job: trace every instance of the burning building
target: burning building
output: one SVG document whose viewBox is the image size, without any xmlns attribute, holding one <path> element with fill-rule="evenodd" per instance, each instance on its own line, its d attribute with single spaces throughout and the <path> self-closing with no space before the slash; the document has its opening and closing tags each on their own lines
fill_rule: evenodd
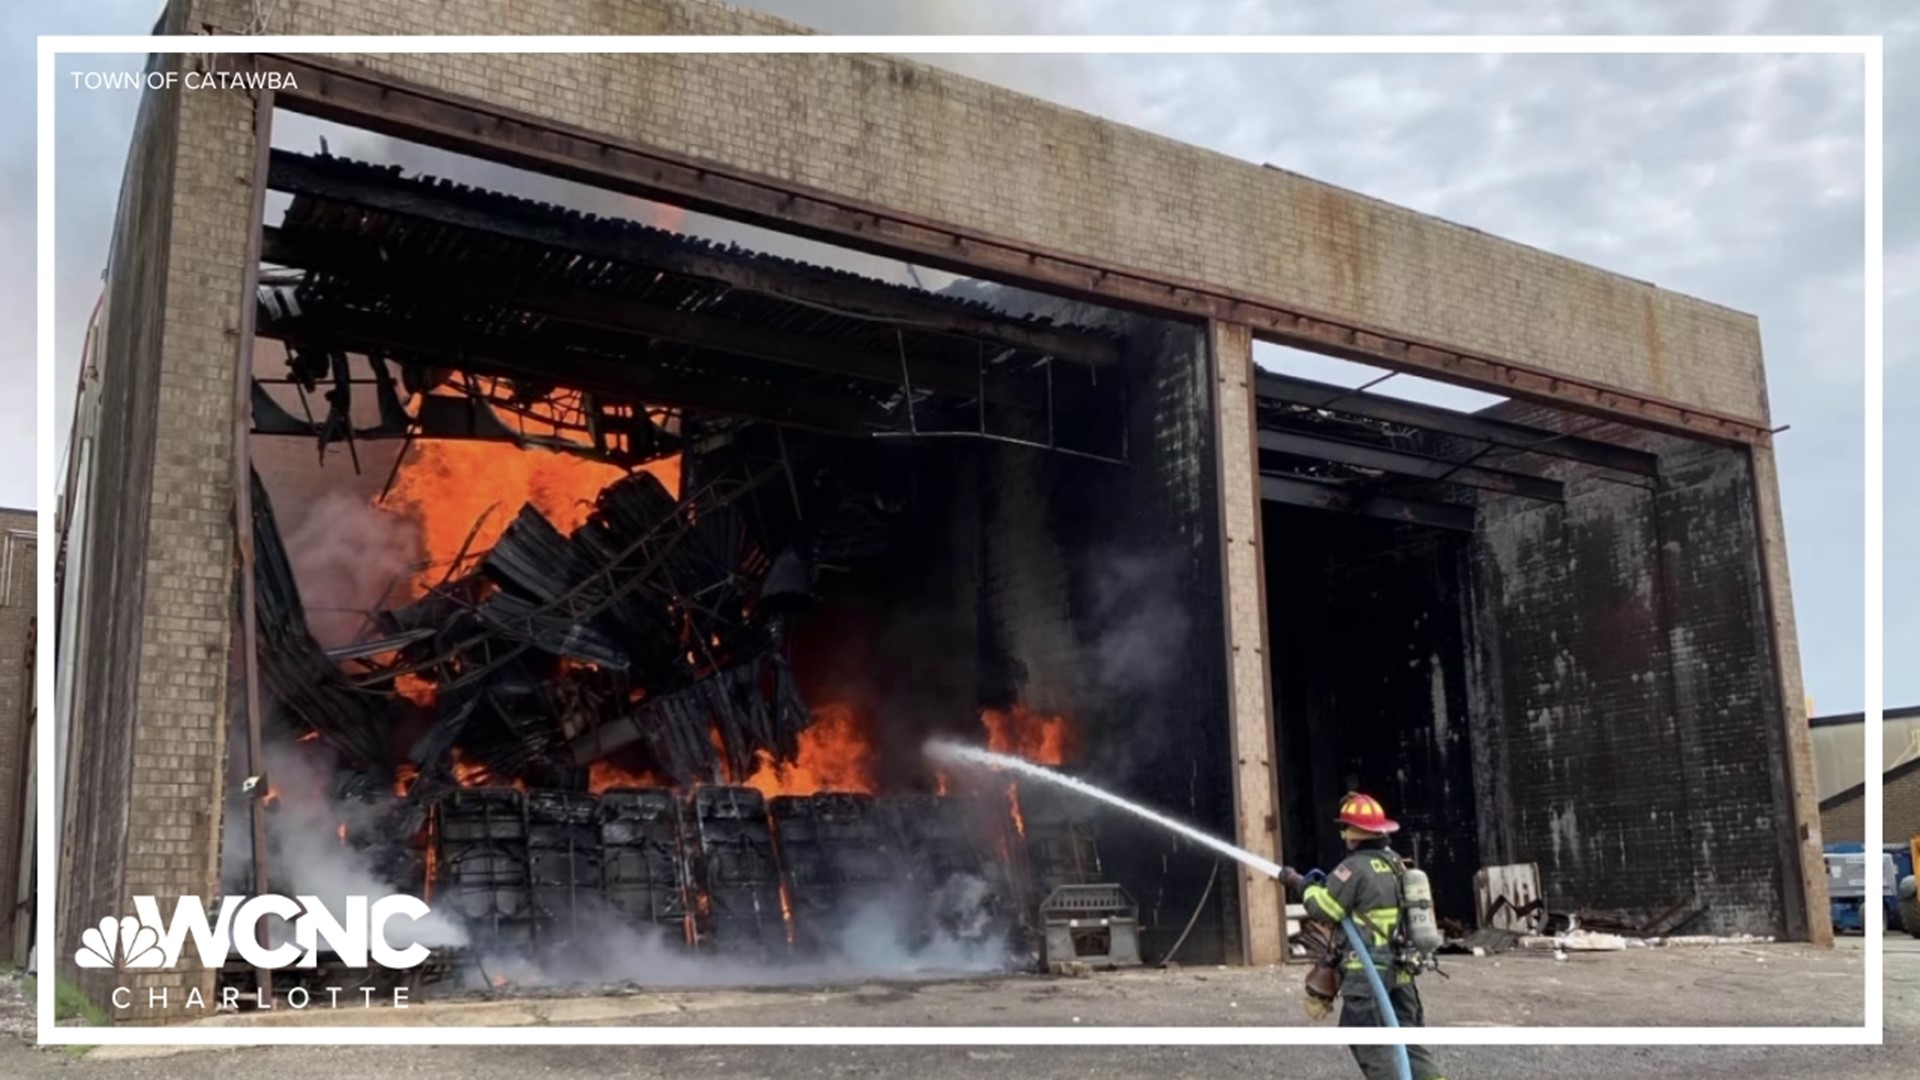
<svg viewBox="0 0 1920 1080">
<path fill-rule="evenodd" d="M 486 980 L 925 969 L 1025 963 L 1037 907 L 1057 885 L 1117 882 L 1135 899 L 1147 958 L 1269 964 L 1286 954 L 1278 889 L 1185 843 L 987 774 L 941 772 L 920 751 L 929 736 L 956 737 L 1068 770 L 1297 866 L 1332 860 L 1331 806 L 1354 785 L 1394 804 L 1446 914 L 1469 920 L 1481 865 L 1538 862 L 1550 904 L 1818 939 L 1824 905 L 1758 337 L 1753 319 L 1274 171 L 1236 163 L 920 66 L 878 57 L 259 57 L 219 61 L 288 75 L 271 94 L 148 96 L 130 163 L 108 286 L 102 355 L 83 390 L 64 553 L 61 943 L 137 895 L 303 890 L 316 874 L 425 897 Z M 1255 338 L 1498 391 L 1508 403 L 1464 414 L 1256 369 Z M 275 139 L 305 117 L 348 126 L 460 159 L 472 169 L 404 167 Z M 713 6 L 675 1 L 565 16 L 598 33 L 784 27 Z M 594 215 L 506 193 L 503 166 L 598 189 Z M 323 3 L 278 16 L 287 32 L 358 30 L 357 16 Z M 936 289 L 849 269 L 877 255 L 957 278 Z M 170 25 L 238 26 L 240 5 L 174 4 Z M 390 13 L 416 32 L 459 29 L 459 3 Z M 138 986 L 211 985 L 214 972 L 129 973 Z M 506 104 L 515 85 L 550 87 L 533 113 Z M 754 227 L 714 243 L 688 217 Z"/>
</svg>

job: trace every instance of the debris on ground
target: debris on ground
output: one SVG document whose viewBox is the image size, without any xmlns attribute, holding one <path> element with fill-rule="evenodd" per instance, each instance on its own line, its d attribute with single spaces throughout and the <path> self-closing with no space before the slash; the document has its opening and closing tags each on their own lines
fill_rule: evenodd
<svg viewBox="0 0 1920 1080">
<path fill-rule="evenodd" d="M 29 1041 L 34 1038 L 37 1027 L 33 1000 L 28 992 L 29 978 L 23 969 L 0 970 L 0 1037 L 12 1037 Z"/>
</svg>

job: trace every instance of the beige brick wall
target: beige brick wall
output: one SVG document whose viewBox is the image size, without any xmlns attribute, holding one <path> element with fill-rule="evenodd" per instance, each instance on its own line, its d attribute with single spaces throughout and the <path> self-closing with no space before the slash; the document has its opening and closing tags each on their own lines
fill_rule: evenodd
<svg viewBox="0 0 1920 1080">
<path fill-rule="evenodd" d="M 232 470 L 234 367 L 253 180 L 254 105 L 246 94 L 182 92 L 182 132 L 176 166 L 154 471 L 146 560 L 146 589 L 125 869 L 126 913 L 135 895 L 215 897 L 219 889 L 220 797 L 225 758 L 229 626 L 233 587 Z M 143 1017 L 150 988 L 170 987 L 176 1002 L 192 986 L 211 994 L 214 972 L 184 968 L 126 976 L 137 1006 L 122 1018 Z"/>
<path fill-rule="evenodd" d="M 1254 854 L 1279 860 L 1275 735 L 1266 644 L 1267 612 L 1260 541 L 1261 515 L 1254 436 L 1251 336 L 1247 326 L 1214 322 L 1209 325 L 1208 345 L 1215 386 L 1216 442 L 1220 480 L 1233 781 L 1237 843 Z M 1259 966 L 1285 960 L 1284 899 L 1275 879 L 1237 864 L 1245 961 Z"/>
<path fill-rule="evenodd" d="M 1906 842 L 1920 833 L 1920 769 L 1914 769 L 1886 781 L 1883 785 L 1883 838 L 1886 843 Z M 1822 829 L 1827 842 L 1865 842 L 1864 796 L 1857 794 L 1838 802 L 1821 812 Z"/>
<path fill-rule="evenodd" d="M 1241 292 L 1374 328 L 1756 420 L 1768 416 L 1756 319 L 1279 170 L 1208 152 L 919 64 L 874 56 L 687 55 L 349 56 L 378 71 L 553 120 L 998 236 Z M 788 24 L 691 0 L 652 0 L 615 4 L 538 0 L 508 5 L 484 0 L 303 0 L 275 9 L 273 32 L 629 34 L 783 32 Z M 195 0 L 194 23 L 243 28 L 255 6 L 241 0 Z"/>
<path fill-rule="evenodd" d="M 1791 787 L 1801 876 L 1812 941 L 1829 945 L 1832 936 L 1823 855 L 1823 820 L 1819 811 L 1814 760 L 1798 646 L 1776 460 L 1771 448 L 1752 448 L 1760 553 L 1766 576 L 1780 690 L 1789 782 Z"/>
</svg>

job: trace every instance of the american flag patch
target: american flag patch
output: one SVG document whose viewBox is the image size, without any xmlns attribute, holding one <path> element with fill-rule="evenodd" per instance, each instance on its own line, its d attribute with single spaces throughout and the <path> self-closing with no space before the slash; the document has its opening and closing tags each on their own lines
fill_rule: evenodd
<svg viewBox="0 0 1920 1080">
<path fill-rule="evenodd" d="M 1351 869 L 1343 865 L 1336 868 L 1332 876 L 1337 880 L 1344 882 L 1350 879 L 1352 875 Z"/>
</svg>

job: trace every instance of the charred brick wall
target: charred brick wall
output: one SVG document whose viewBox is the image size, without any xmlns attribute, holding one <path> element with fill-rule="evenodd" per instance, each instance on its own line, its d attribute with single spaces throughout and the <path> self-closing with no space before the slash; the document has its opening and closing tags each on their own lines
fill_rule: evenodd
<svg viewBox="0 0 1920 1080">
<path fill-rule="evenodd" d="M 1792 789 L 1775 660 L 1768 631 L 1750 456 L 1740 450 L 1613 429 L 1604 436 L 1658 452 L 1661 472 L 1654 484 L 1625 483 L 1573 465 L 1556 469 L 1568 486 L 1565 506 L 1494 497 L 1482 500 L 1473 554 L 1474 731 L 1481 838 L 1489 862 L 1539 862 L 1549 904 L 1564 910 L 1586 906 L 1650 917 L 1680 901 L 1703 909 L 1693 930 L 1806 936 L 1809 931 L 1798 875 Z"/>
<path fill-rule="evenodd" d="M 1221 835 L 1233 835 L 1217 492 L 1208 368 L 1203 340 L 1194 329 L 1130 318 L 1121 375 L 1128 382 L 1128 464 L 1119 466 L 1010 445 L 989 446 L 981 453 L 980 614 L 983 700 L 1020 700 L 1035 710 L 1068 716 L 1081 736 L 1086 755 L 1077 765 L 1086 776 Z M 1104 815 L 1097 821 L 1107 875 L 1125 885 L 1142 905 L 1144 948 L 1152 955 L 1171 946 L 1205 894 L 1213 857 L 1123 816 Z M 1238 960 L 1236 895 L 1229 866 L 1206 901 L 1207 909 L 1179 955 L 1184 962 Z M 1098 316 L 1076 309 L 1071 318 L 1086 323 Z"/>
<path fill-rule="evenodd" d="M 1275 718 L 1280 746 L 1283 838 L 1290 865 L 1331 867 L 1345 851 L 1333 820 L 1343 794 L 1358 789 L 1380 797 L 1403 827 L 1395 848 L 1429 871 L 1441 914 L 1465 921 L 1472 915 L 1472 876 L 1480 864 L 1474 813 L 1474 779 L 1463 619 L 1467 583 L 1464 535 L 1274 505 L 1265 510 L 1269 629 L 1274 677 Z"/>
</svg>

